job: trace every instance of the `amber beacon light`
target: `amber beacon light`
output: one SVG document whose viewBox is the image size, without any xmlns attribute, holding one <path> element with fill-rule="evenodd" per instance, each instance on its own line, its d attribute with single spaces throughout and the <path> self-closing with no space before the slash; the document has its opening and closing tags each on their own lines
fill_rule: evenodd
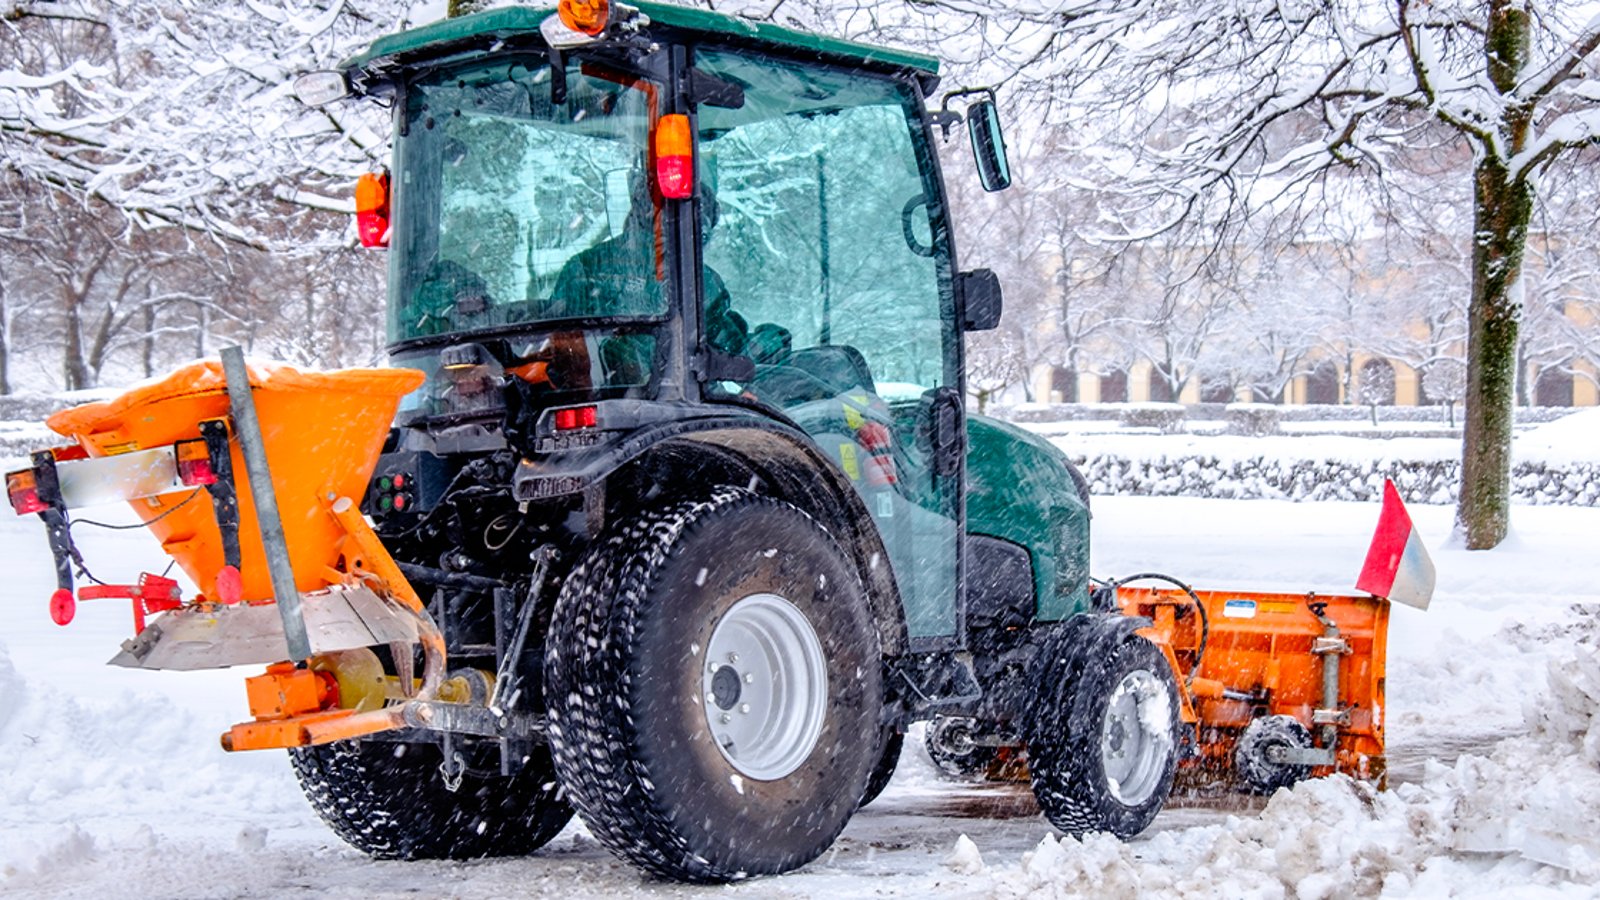
<svg viewBox="0 0 1600 900">
<path fill-rule="evenodd" d="M 558 13 L 563 24 L 575 31 L 592 36 L 599 36 L 609 23 L 612 10 L 609 0 L 561 0 L 558 7 Z"/>
</svg>

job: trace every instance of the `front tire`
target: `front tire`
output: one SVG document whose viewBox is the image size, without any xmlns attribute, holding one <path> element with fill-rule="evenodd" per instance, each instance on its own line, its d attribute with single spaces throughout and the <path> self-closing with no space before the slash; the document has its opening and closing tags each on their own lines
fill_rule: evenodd
<svg viewBox="0 0 1600 900">
<path fill-rule="evenodd" d="M 565 790 L 597 839 L 614 853 L 655 874 L 682 881 L 717 882 L 790 870 L 815 859 L 833 842 L 863 798 L 879 749 L 878 734 L 882 693 L 878 634 L 856 571 L 826 531 L 798 507 L 727 487 L 705 500 L 678 502 L 621 522 L 592 546 L 568 579 L 557 601 L 546 647 L 545 687 L 556 770 Z"/>
<path fill-rule="evenodd" d="M 1286 762 L 1275 762 L 1271 758 L 1274 749 L 1289 750 L 1311 749 L 1312 745 L 1312 733 L 1303 724 L 1292 716 L 1277 715 L 1258 718 L 1250 722 L 1236 743 L 1234 756 L 1236 773 L 1247 789 L 1257 794 L 1270 795 L 1280 788 L 1288 788 L 1310 777 L 1311 766 Z"/>
<path fill-rule="evenodd" d="M 1043 680 L 1027 747 L 1032 788 L 1043 812 L 1055 828 L 1079 838 L 1091 831 L 1107 832 L 1125 839 L 1141 833 L 1162 809 L 1172 786 L 1178 754 L 1178 695 L 1172 669 L 1158 647 L 1142 637 L 1130 633 L 1109 644 L 1096 640 L 1077 647 L 1079 654 L 1107 647 L 1104 657 L 1074 660 L 1065 678 Z"/>
<path fill-rule="evenodd" d="M 927 723 L 923 744 L 929 757 L 942 776 L 958 781 L 981 781 L 998 756 L 996 748 L 975 743 L 974 737 L 978 730 L 977 721 L 968 717 L 936 716 Z"/>
</svg>

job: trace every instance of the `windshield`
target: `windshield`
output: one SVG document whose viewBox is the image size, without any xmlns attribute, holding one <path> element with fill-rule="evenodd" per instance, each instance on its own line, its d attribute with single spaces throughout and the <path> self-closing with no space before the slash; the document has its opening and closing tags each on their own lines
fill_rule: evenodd
<svg viewBox="0 0 1600 900">
<path fill-rule="evenodd" d="M 430 74 L 408 85 L 396 143 L 395 212 L 391 237 L 390 338 L 396 343 L 437 335 L 586 318 L 647 319 L 666 314 L 667 280 L 660 199 L 653 196 L 646 170 L 648 138 L 659 108 L 655 83 L 589 63 L 570 61 L 553 91 L 551 70 L 543 55 L 505 58 Z"/>
</svg>

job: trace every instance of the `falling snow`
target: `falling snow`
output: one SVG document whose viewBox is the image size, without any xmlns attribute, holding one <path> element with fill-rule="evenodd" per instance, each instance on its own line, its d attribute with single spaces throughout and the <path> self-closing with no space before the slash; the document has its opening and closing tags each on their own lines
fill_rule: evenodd
<svg viewBox="0 0 1600 900">
<path fill-rule="evenodd" d="M 1572 838 L 1592 834 L 1592 810 L 1600 807 L 1600 598 L 1589 560 L 1600 509 L 1518 506 L 1512 541 L 1492 554 L 1469 553 L 1450 545 L 1448 507 L 1412 509 L 1440 570 L 1439 591 L 1429 612 L 1395 609 L 1390 648 L 1388 710 L 1393 791 L 1374 794 L 1357 783 L 1334 779 L 1303 785 L 1267 801 L 1178 798 L 1147 833 L 1124 845 L 1106 838 L 1057 838 L 1035 808 L 1025 785 L 967 786 L 941 781 L 911 734 L 895 780 L 821 859 L 795 873 L 745 888 L 804 896 L 1327 897 L 1384 891 L 1399 895 L 1590 896 L 1600 851 Z M 469 863 L 374 863 L 344 845 L 311 812 L 280 753 L 226 755 L 215 746 L 217 733 L 246 714 L 240 672 L 164 673 L 114 669 L 101 665 L 130 627 L 125 607 L 86 604 L 68 630 L 51 625 L 43 609 L 52 578 L 34 522 L 6 519 L 0 529 L 13 564 L 13 614 L 0 646 L 0 751 L 10 767 L 0 787 L 0 892 L 12 897 L 278 897 L 310 886 L 330 897 L 646 896 L 661 889 L 612 857 L 576 822 L 544 851 L 528 859 Z M 1359 566 L 1376 512 L 1369 504 L 1096 497 L 1094 552 L 1100 575 L 1126 574 L 1154 562 L 1199 584 L 1345 590 Z M 134 572 L 156 549 L 142 532 L 85 535 L 94 556 Z"/>
</svg>

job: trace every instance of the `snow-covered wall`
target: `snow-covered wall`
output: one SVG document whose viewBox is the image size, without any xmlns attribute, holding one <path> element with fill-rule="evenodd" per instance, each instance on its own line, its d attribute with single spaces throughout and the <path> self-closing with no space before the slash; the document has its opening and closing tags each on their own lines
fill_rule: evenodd
<svg viewBox="0 0 1600 900">
<path fill-rule="evenodd" d="M 1461 443 L 1458 436 L 1441 430 L 1433 437 L 1375 428 L 1369 437 L 1330 431 L 1309 424 L 1284 434 L 1254 437 L 1211 433 L 1154 434 L 1149 428 L 1088 429 L 1067 423 L 1025 425 L 1047 436 L 1081 468 L 1095 495 L 1178 496 L 1206 498 L 1375 501 L 1381 497 L 1384 480 L 1393 479 L 1407 503 L 1453 504 L 1458 489 Z M 1600 506 L 1600 407 L 1567 414 L 1536 427 L 1519 430 L 1514 439 L 1511 479 L 1514 501 L 1526 504 Z"/>
<path fill-rule="evenodd" d="M 1296 458 L 1263 455 L 1229 459 L 1203 454 L 1141 458 L 1081 453 L 1068 453 L 1085 474 L 1093 494 L 1108 495 L 1203 497 L 1207 498 L 1376 501 L 1381 498 L 1385 479 L 1394 480 L 1403 498 L 1410 503 L 1446 504 L 1455 502 L 1458 483 L 1459 460 Z M 1561 466 L 1528 460 L 1514 465 L 1512 475 L 1513 499 L 1528 504 L 1600 505 L 1600 463 L 1569 463 Z"/>
</svg>

